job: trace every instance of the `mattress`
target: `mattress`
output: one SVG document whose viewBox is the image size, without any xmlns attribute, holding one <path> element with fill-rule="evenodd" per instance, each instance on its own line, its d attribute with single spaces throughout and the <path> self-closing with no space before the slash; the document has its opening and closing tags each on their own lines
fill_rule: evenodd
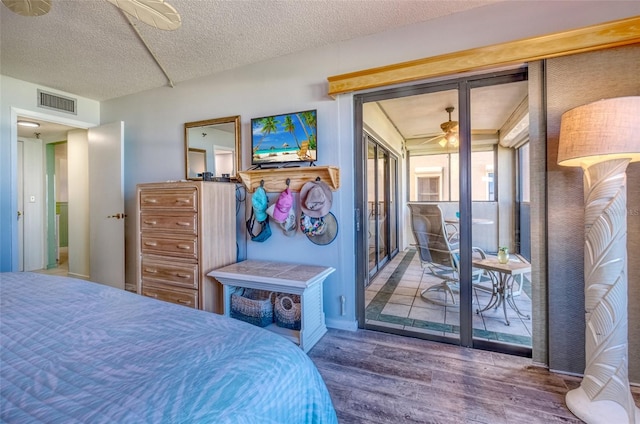
<svg viewBox="0 0 640 424">
<path fill-rule="evenodd" d="M 299 347 L 278 335 L 246 323 L 210 313 L 160 301 L 95 283 L 69 278 L 30 273 L 0 273 L 0 419 L 5 422 L 103 423 L 338 423 L 327 388 L 313 363 Z"/>
</svg>

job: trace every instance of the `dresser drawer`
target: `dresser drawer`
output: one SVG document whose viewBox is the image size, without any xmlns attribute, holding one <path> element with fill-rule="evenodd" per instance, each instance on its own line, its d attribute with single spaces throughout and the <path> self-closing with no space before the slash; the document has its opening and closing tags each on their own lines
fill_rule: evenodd
<svg viewBox="0 0 640 424">
<path fill-rule="evenodd" d="M 143 257 L 142 262 L 141 275 L 143 284 L 148 283 L 162 283 L 192 289 L 198 289 L 198 268 L 197 264 L 170 264 L 151 260 Z"/>
<path fill-rule="evenodd" d="M 161 190 L 155 189 L 141 190 L 140 195 L 140 207 L 142 211 L 149 210 L 154 210 L 168 208 L 172 211 L 174 210 L 197 211 L 197 190 L 194 188 L 183 188 L 179 189 L 165 189 Z"/>
<path fill-rule="evenodd" d="M 175 288 L 170 288 L 159 285 L 147 285 L 143 284 L 142 289 L 142 295 L 160 300 L 178 304 L 194 308 L 198 308 L 198 293 L 196 290 L 192 290 Z"/>
<path fill-rule="evenodd" d="M 176 233 L 197 234 L 197 215 L 193 213 L 171 215 L 167 215 L 150 213 L 143 213 L 141 217 L 140 224 L 141 231 L 168 230 Z"/>
<path fill-rule="evenodd" d="M 197 260 L 198 256 L 197 247 L 197 237 L 195 236 L 169 237 L 143 233 L 141 236 L 141 252 L 144 254 L 150 254 L 163 255 L 182 258 Z"/>
</svg>

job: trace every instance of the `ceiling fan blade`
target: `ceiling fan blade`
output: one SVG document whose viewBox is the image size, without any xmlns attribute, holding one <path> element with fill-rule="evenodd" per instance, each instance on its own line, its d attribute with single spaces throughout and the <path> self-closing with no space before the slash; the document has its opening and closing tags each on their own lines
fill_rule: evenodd
<svg viewBox="0 0 640 424">
<path fill-rule="evenodd" d="M 15 13 L 22 16 L 39 16 L 47 14 L 51 8 L 51 0 L 2 0 L 2 3 L 8 8 Z"/>
<path fill-rule="evenodd" d="M 421 142 L 419 144 L 423 145 L 424 144 L 428 144 L 430 143 L 438 140 L 444 138 L 445 135 L 444 134 L 440 134 L 440 135 L 435 136 Z"/>
<path fill-rule="evenodd" d="M 133 16 L 142 22 L 161 30 L 175 30 L 181 26 L 181 17 L 174 7 L 162 0 L 106 0 L 125 12 Z"/>
</svg>

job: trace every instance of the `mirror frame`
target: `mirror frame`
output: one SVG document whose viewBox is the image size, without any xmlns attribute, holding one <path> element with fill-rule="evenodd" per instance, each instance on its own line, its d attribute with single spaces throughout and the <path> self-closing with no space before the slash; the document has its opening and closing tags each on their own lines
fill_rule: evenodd
<svg viewBox="0 0 640 424">
<path fill-rule="evenodd" d="M 188 122 L 184 123 L 184 142 L 185 174 L 186 180 L 202 180 L 202 178 L 189 178 L 189 129 L 194 128 L 222 124 L 233 123 L 235 128 L 235 174 L 230 175 L 230 181 L 238 181 L 238 174 L 241 170 L 242 159 L 241 144 L 241 130 L 240 115 L 198 121 Z"/>
</svg>

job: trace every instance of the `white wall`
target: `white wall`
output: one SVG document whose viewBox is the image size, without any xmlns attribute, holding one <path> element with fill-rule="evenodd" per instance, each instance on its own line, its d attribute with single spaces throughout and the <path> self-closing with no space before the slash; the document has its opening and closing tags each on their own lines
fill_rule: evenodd
<svg viewBox="0 0 640 424">
<path fill-rule="evenodd" d="M 337 271 L 326 279 L 324 300 L 328 325 L 335 327 L 353 328 L 356 324 L 354 233 L 353 135 L 354 129 L 352 94 L 341 95 L 335 100 L 327 96 L 327 77 L 333 75 L 564 30 L 640 14 L 640 2 L 504 2 L 388 32 L 294 54 L 201 79 L 179 83 L 173 88 L 165 87 L 101 103 L 101 122 L 125 120 L 125 191 L 126 213 L 133 217 L 136 183 L 181 179 L 185 175 L 182 131 L 184 122 L 236 115 L 241 115 L 243 168 L 248 168 L 250 161 L 250 118 L 309 109 L 318 109 L 318 165 L 337 165 L 341 171 L 341 187 L 334 195 L 332 211 L 336 216 L 340 227 L 337 239 L 330 246 L 316 246 L 299 233 L 293 238 L 287 238 L 277 231 L 264 243 L 247 242 L 246 258 L 323 264 L 335 267 Z M 127 223 L 127 283 L 134 282 L 133 266 L 135 259 L 133 224 Z M 346 296 L 346 315 L 340 316 L 340 295 Z M 273 201 L 278 193 L 272 193 L 269 198 Z"/>
<path fill-rule="evenodd" d="M 0 75 L 0 229 L 0 271 L 10 271 L 18 269 L 18 227 L 16 219 L 17 207 L 17 131 L 16 120 L 17 115 L 32 117 L 83 128 L 99 124 L 100 102 L 49 88 Z M 77 106 L 77 116 L 37 107 L 37 89 L 44 89 L 49 92 L 78 99 Z"/>
<path fill-rule="evenodd" d="M 55 202 L 68 202 L 68 171 L 67 148 L 67 143 L 60 143 L 55 146 L 55 198 Z"/>
</svg>

